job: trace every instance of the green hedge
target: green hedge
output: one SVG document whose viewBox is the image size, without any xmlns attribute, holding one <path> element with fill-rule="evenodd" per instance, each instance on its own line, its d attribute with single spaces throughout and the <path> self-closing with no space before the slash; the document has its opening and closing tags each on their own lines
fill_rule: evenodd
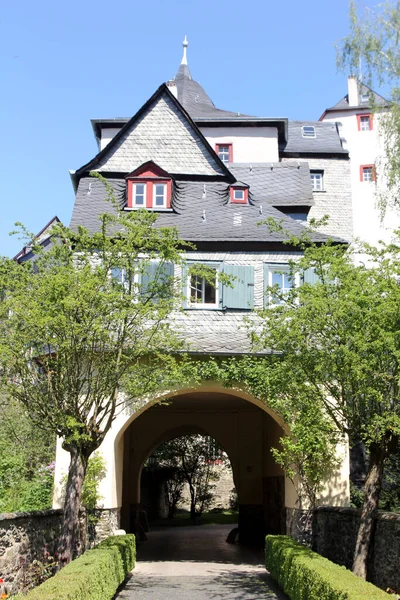
<svg viewBox="0 0 400 600">
<path fill-rule="evenodd" d="M 286 536 L 276 536 L 268 535 L 266 539 L 265 553 L 267 570 L 291 600 L 388 600 L 391 596 L 373 585 L 356 576 L 344 567 L 337 565 Z"/>
<path fill-rule="evenodd" d="M 86 552 L 78 558 L 67 565 L 53 577 L 31 591 L 25 596 L 18 596 L 15 600 L 112 600 L 118 587 L 135 565 L 136 552 L 134 535 L 124 535 L 122 536 L 113 536 L 108 538 L 93 549 Z"/>
</svg>

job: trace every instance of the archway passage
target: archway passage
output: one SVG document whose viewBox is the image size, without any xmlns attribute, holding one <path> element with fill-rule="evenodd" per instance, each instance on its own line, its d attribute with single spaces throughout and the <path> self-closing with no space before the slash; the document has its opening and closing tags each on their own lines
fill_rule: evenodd
<svg viewBox="0 0 400 600">
<path fill-rule="evenodd" d="M 164 404 L 153 405 L 140 413 L 125 430 L 123 440 L 124 450 L 121 525 L 125 530 L 132 531 L 134 517 L 140 504 L 140 478 L 143 465 L 149 455 L 162 443 L 178 436 L 195 433 L 206 434 L 216 439 L 227 452 L 232 465 L 233 477 L 239 500 L 239 542 L 247 544 L 262 543 L 266 533 L 285 533 L 285 480 L 282 470 L 272 457 L 271 448 L 276 447 L 283 432 L 281 425 L 262 408 L 230 392 L 194 391 L 177 395 Z"/>
</svg>

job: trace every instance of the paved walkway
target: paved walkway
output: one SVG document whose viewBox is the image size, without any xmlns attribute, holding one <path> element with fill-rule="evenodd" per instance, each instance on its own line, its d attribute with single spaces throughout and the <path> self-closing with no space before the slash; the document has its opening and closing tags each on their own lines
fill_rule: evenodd
<svg viewBox="0 0 400 600">
<path fill-rule="evenodd" d="M 233 525 L 205 525 L 196 527 L 161 528 L 148 533 L 148 541 L 139 545 L 137 564 L 129 579 L 114 600 L 262 600 L 286 600 L 286 596 L 280 592 L 266 571 L 263 562 L 263 551 L 250 549 L 237 545 L 227 544 L 225 540 Z"/>
</svg>

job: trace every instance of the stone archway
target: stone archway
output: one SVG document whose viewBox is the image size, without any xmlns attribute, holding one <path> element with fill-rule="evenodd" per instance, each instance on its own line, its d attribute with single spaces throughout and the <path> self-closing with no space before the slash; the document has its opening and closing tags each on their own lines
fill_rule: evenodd
<svg viewBox="0 0 400 600">
<path fill-rule="evenodd" d="M 277 446 L 284 429 L 264 406 L 242 397 L 236 392 L 208 387 L 180 392 L 169 399 L 168 405 L 156 404 L 140 411 L 129 423 L 120 438 L 123 448 L 122 508 L 121 527 L 130 530 L 130 515 L 134 513 L 140 503 L 140 476 L 143 464 L 151 452 L 164 441 L 188 433 L 204 433 L 216 439 L 226 451 L 231 461 L 234 479 L 239 499 L 239 537 L 242 542 L 249 543 L 261 541 L 266 533 L 283 533 L 285 529 L 285 506 L 293 497 L 292 484 L 286 480 L 282 471 L 272 457 L 271 448 Z"/>
</svg>

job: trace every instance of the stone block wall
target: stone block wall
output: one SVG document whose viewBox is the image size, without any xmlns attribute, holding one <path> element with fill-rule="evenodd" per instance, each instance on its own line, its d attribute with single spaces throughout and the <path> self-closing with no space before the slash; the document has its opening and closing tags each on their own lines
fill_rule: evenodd
<svg viewBox="0 0 400 600">
<path fill-rule="evenodd" d="M 320 554 L 338 564 L 351 568 L 360 516 L 360 509 L 332 507 L 321 507 L 315 511 L 313 527 L 313 549 Z M 400 514 L 394 513 L 378 513 L 375 520 L 375 529 L 373 549 L 370 556 L 368 567 L 368 580 L 383 589 L 390 587 L 398 591 L 400 590 Z"/>
<path fill-rule="evenodd" d="M 0 578 L 4 580 L 4 584 L 0 584 L 0 594 L 5 593 L 11 594 L 19 591 L 25 583 L 27 567 L 34 560 L 42 560 L 46 551 L 53 557 L 57 550 L 57 545 L 61 530 L 62 510 L 53 510 L 0 514 Z M 81 554 L 84 549 L 97 543 L 114 532 L 119 526 L 119 509 L 105 509 L 97 511 L 98 522 L 91 529 L 86 520 L 86 513 L 82 512 L 80 522 L 80 539 L 75 551 L 76 555 Z"/>
</svg>

